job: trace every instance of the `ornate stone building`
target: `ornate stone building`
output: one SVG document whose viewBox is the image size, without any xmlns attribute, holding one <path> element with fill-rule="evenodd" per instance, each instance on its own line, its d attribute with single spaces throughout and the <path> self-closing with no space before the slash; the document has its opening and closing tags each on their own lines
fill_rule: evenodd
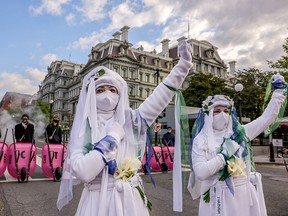
<svg viewBox="0 0 288 216">
<path fill-rule="evenodd" d="M 137 108 L 153 90 L 169 73 L 173 67 L 179 61 L 178 45 L 187 39 L 184 37 L 178 39 L 178 43 L 170 46 L 168 38 L 161 41 L 162 45 L 162 49 L 159 54 L 154 50 L 150 52 L 144 50 L 144 47 L 134 48 L 128 39 L 129 33 L 129 27 L 125 26 L 113 34 L 113 38 L 103 43 L 96 44 L 91 50 L 88 61 L 85 65 L 81 65 L 66 61 L 54 61 L 48 69 L 48 73 L 39 87 L 38 95 L 44 102 L 53 104 L 52 110 L 61 116 L 62 122 L 70 124 L 74 116 L 81 87 L 81 82 L 84 76 L 93 68 L 101 65 L 117 72 L 127 81 L 129 88 L 130 107 Z M 193 67 L 190 73 L 195 72 L 213 73 L 215 75 L 224 78 L 228 77 L 227 67 L 220 57 L 217 51 L 217 47 L 206 41 L 200 41 L 193 39 L 187 40 L 191 44 L 193 51 Z M 183 84 L 183 89 L 189 85 L 189 75 Z"/>
<path fill-rule="evenodd" d="M 46 103 L 48 103 L 53 114 L 58 114 L 63 122 L 66 123 L 70 122 L 72 116 L 70 100 L 71 97 L 69 95 L 71 91 L 76 94 L 74 88 L 71 88 L 71 84 L 76 77 L 77 81 L 78 74 L 85 65 L 82 65 L 63 60 L 61 61 L 56 61 L 52 62 L 50 66 L 47 68 L 48 72 L 44 79 L 39 86 L 39 90 L 37 94 L 39 99 Z M 79 96 L 79 88 L 77 94 Z"/>
</svg>

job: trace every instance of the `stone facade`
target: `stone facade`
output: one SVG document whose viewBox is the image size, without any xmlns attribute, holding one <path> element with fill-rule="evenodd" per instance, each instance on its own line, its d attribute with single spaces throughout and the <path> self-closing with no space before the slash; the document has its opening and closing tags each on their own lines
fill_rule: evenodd
<svg viewBox="0 0 288 216">
<path fill-rule="evenodd" d="M 162 45 L 162 50 L 159 54 L 154 50 L 150 52 L 144 50 L 142 46 L 134 48 L 128 39 L 129 32 L 129 26 L 124 26 L 120 31 L 113 34 L 113 38 L 103 43 L 96 44 L 91 50 L 88 61 L 85 65 L 82 65 L 66 61 L 58 61 L 52 62 L 48 69 L 48 73 L 39 87 L 38 97 L 43 101 L 52 105 L 53 114 L 60 114 L 62 123 L 71 124 L 74 116 L 81 87 L 81 82 L 84 76 L 92 69 L 97 66 L 104 66 L 119 73 L 127 82 L 129 89 L 130 107 L 134 109 L 138 107 L 153 90 L 169 73 L 173 67 L 179 61 L 178 45 L 187 39 L 185 37 L 179 38 L 176 44 L 169 46 L 169 39 L 165 39 L 161 41 Z M 193 39 L 187 40 L 191 44 L 193 51 L 193 67 L 189 73 L 198 72 L 211 73 L 215 75 L 226 79 L 229 75 L 227 68 L 217 51 L 217 47 L 206 41 L 200 41 Z M 181 87 L 185 88 L 189 86 L 189 75 Z"/>
<path fill-rule="evenodd" d="M 66 124 L 71 122 L 72 115 L 71 102 L 73 102 L 71 94 L 77 95 L 78 96 L 80 92 L 80 88 L 77 89 L 77 83 L 79 77 L 78 74 L 85 65 L 82 65 L 62 60 L 64 61 L 56 61 L 52 62 L 50 66 L 47 68 L 48 72 L 44 79 L 39 86 L 39 90 L 37 94 L 38 98 L 49 105 L 51 110 L 53 114 L 57 114 L 61 117 L 61 122 Z"/>
</svg>

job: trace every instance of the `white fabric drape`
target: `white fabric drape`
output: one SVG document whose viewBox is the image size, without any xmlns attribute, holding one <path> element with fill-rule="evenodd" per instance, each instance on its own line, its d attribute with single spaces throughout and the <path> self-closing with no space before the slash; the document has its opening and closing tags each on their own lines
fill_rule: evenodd
<svg viewBox="0 0 288 216">
<path fill-rule="evenodd" d="M 116 160 L 118 165 L 126 156 L 140 157 L 141 161 L 145 150 L 147 125 L 150 126 L 156 118 L 168 104 L 174 95 L 165 85 L 161 83 L 156 87 L 151 95 L 135 110 L 131 110 L 129 106 L 127 88 L 127 83 L 115 72 L 101 66 L 93 69 L 84 78 L 79 100 L 68 147 L 67 158 L 64 163 L 64 167 L 57 204 L 59 210 L 73 198 L 72 185 L 80 182 L 97 184 L 100 189 L 96 191 L 90 191 L 84 188 L 76 215 L 94 215 L 122 215 L 126 212 L 137 210 L 135 215 L 148 215 L 148 212 L 138 192 L 135 188 L 131 188 L 127 182 L 123 183 L 123 191 L 115 190 L 115 184 L 111 189 L 109 183 L 113 177 L 107 174 L 107 169 L 99 152 L 93 150 L 84 155 L 83 148 L 88 143 L 94 144 L 107 134 L 105 127 L 99 128 L 99 114 L 96 109 L 95 90 L 95 84 L 101 79 L 107 79 L 112 78 L 120 94 L 120 98 L 113 119 L 123 126 L 125 133 L 125 137 L 118 146 Z M 169 84 L 175 88 L 179 88 L 193 64 L 181 58 L 178 63 L 164 80 L 163 82 Z M 97 73 L 101 70 L 105 70 L 105 74 L 98 77 Z M 101 177 L 101 182 L 95 180 Z M 129 197 L 129 206 L 128 204 L 127 197 Z M 125 201 L 122 194 L 125 194 Z"/>
<path fill-rule="evenodd" d="M 227 131 L 219 132 L 217 133 L 211 129 L 212 121 L 211 117 L 213 114 L 213 108 L 209 111 L 209 116 L 206 115 L 203 129 L 201 131 L 196 137 L 193 142 L 192 157 L 193 170 L 195 175 L 195 184 L 192 189 L 190 184 L 188 187 L 193 199 L 200 198 L 199 214 L 200 216 L 219 215 L 225 216 L 232 215 L 236 216 L 240 215 L 251 216 L 257 215 L 262 216 L 267 215 L 263 193 L 261 179 L 261 175 L 258 173 L 250 173 L 250 165 L 248 160 L 246 167 L 247 177 L 233 177 L 232 180 L 235 192 L 234 197 L 223 181 L 219 181 L 219 177 L 218 172 L 225 166 L 225 161 L 222 155 L 217 153 L 217 149 L 223 141 L 223 137 L 229 138 L 232 134 L 232 124 L 229 124 Z M 247 136 L 251 141 L 253 139 L 266 129 L 274 120 L 277 116 L 281 105 L 285 97 L 281 91 L 275 91 L 267 107 L 262 115 L 257 119 L 246 125 L 243 125 Z M 212 199 L 210 193 L 210 203 L 205 203 L 203 199 L 203 195 L 209 188 L 212 193 Z M 242 146 L 239 151 L 241 155 L 244 150 Z M 218 205 L 220 209 L 216 209 Z"/>
</svg>

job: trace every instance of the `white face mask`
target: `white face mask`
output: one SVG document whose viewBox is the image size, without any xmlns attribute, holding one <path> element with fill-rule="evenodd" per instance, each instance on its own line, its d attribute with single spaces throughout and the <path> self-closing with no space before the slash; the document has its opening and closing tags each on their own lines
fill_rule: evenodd
<svg viewBox="0 0 288 216">
<path fill-rule="evenodd" d="M 116 107 L 118 103 L 119 99 L 119 95 L 115 93 L 112 93 L 112 92 L 108 90 L 104 92 L 99 94 L 96 94 L 96 99 L 97 109 L 101 110 L 102 111 L 110 111 L 115 110 Z"/>
<path fill-rule="evenodd" d="M 213 129 L 220 131 L 221 131 L 227 128 L 229 121 L 229 114 L 227 113 L 222 112 L 214 116 L 213 117 Z"/>
</svg>

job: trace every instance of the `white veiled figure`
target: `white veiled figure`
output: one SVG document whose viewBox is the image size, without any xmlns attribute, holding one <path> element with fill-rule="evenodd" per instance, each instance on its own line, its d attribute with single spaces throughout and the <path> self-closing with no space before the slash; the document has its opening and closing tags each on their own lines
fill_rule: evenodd
<svg viewBox="0 0 288 216">
<path fill-rule="evenodd" d="M 118 164 L 124 157 L 131 156 L 140 156 L 144 150 L 145 144 L 146 127 L 145 122 L 141 120 L 140 116 L 136 117 L 137 112 L 131 113 L 128 100 L 127 88 L 127 84 L 120 75 L 102 66 L 95 68 L 85 76 L 82 87 L 75 117 L 71 133 L 67 156 L 64 166 L 63 175 L 57 205 L 59 210 L 73 198 L 72 189 L 72 185 L 82 182 L 86 182 L 87 183 L 93 180 L 95 176 L 99 175 L 103 168 L 102 181 L 108 183 L 108 173 L 104 166 L 101 156 L 97 151 L 92 151 L 88 153 L 92 157 L 87 161 L 91 160 L 91 164 L 85 162 L 85 167 L 81 167 L 84 173 L 75 173 L 71 166 L 73 161 L 77 161 L 76 157 L 83 155 L 83 149 L 85 144 L 93 144 L 98 142 L 107 135 L 106 129 L 116 121 L 123 127 L 126 135 L 125 139 L 118 148 L 116 160 Z M 110 116 L 108 112 L 109 119 L 105 119 L 105 114 L 97 112 L 96 106 L 97 107 L 95 94 L 96 86 L 100 84 L 109 84 L 116 87 L 118 90 L 120 98 L 116 109 Z M 98 190 L 99 194 L 98 198 L 106 195 L 105 190 L 107 190 L 107 184 L 101 184 L 102 187 Z M 98 72 L 104 69 L 105 73 L 101 76 Z M 106 124 L 99 127 L 99 122 L 106 122 Z M 101 204 L 102 199 L 98 199 L 98 203 Z M 100 208 L 99 212 L 103 211 Z M 99 205 L 100 207 L 106 205 Z"/>
<path fill-rule="evenodd" d="M 262 216 L 267 215 L 261 180 L 261 174 L 250 170 L 253 166 L 252 153 L 249 149 L 251 148 L 249 141 L 255 138 L 271 124 L 277 116 L 281 105 L 285 97 L 282 91 L 274 91 L 270 101 L 267 107 L 261 116 L 248 124 L 240 126 L 236 116 L 233 113 L 233 102 L 229 97 L 222 95 L 209 96 L 202 104 L 202 115 L 199 115 L 199 122 L 204 122 L 203 126 L 199 128 L 194 136 L 191 155 L 193 168 L 191 172 L 188 187 L 193 199 L 200 198 L 199 211 L 199 216 L 220 215 L 224 216 L 229 215 L 241 216 L 239 215 L 256 216 Z M 230 158 L 236 157 L 245 162 L 244 171 L 241 175 L 230 176 L 231 185 L 225 181 L 220 180 L 220 172 Z M 218 131 L 213 124 L 218 114 L 213 115 L 215 107 L 221 110 L 220 114 L 225 111 L 225 106 L 229 111 L 228 125 Z M 227 151 L 223 151 L 226 149 L 231 150 L 231 155 L 227 156 Z M 240 138 L 236 140 L 237 134 L 241 134 Z M 209 201 L 207 201 L 207 191 L 209 195 Z"/>
<path fill-rule="evenodd" d="M 100 152 L 96 150 L 91 150 L 85 153 L 85 148 L 88 144 L 92 145 L 99 142 L 107 137 L 108 133 L 112 133 L 111 128 L 117 123 L 124 131 L 124 138 L 119 141 L 115 160 L 118 166 L 124 158 L 131 157 L 142 159 L 145 150 L 147 129 L 172 99 L 175 94 L 167 86 L 177 89 L 181 86 L 191 67 L 192 67 L 190 47 L 186 42 L 179 49 L 181 58 L 176 66 L 172 70 L 168 76 L 156 87 L 151 95 L 140 105 L 138 109 L 132 110 L 129 106 L 127 84 L 119 74 L 102 66 L 92 69 L 84 78 L 71 133 L 68 147 L 67 156 L 64 165 L 63 172 L 57 204 L 59 210 L 73 198 L 72 188 L 74 184 L 84 183 L 84 187 L 78 207 L 76 215 L 87 216 L 103 215 L 116 216 L 133 215 L 144 216 L 149 215 L 146 204 L 142 199 L 136 187 L 142 185 L 140 176 L 136 175 L 129 182 L 121 180 L 116 180 L 112 175 L 108 174 L 108 169 Z M 97 102 L 95 94 L 96 86 L 109 85 L 114 87 L 118 90 L 119 100 L 115 110 L 110 111 L 100 110 L 97 107 Z M 113 133 L 117 138 L 117 131 Z"/>
</svg>

